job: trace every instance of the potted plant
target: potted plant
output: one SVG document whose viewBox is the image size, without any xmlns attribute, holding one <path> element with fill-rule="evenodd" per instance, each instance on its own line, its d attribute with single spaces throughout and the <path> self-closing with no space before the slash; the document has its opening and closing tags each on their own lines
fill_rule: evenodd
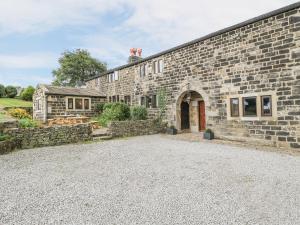
<svg viewBox="0 0 300 225">
<path fill-rule="evenodd" d="M 210 129 L 206 129 L 204 133 L 203 138 L 207 140 L 211 140 L 214 139 L 214 134 L 212 130 Z"/>
<path fill-rule="evenodd" d="M 172 125 L 166 129 L 167 133 L 167 134 L 172 135 L 176 135 L 177 134 L 177 130 L 174 125 Z"/>
</svg>

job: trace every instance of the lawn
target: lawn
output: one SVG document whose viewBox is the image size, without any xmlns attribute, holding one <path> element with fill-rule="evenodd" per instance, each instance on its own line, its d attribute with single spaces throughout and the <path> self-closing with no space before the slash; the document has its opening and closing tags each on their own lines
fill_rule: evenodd
<svg viewBox="0 0 300 225">
<path fill-rule="evenodd" d="M 0 107 L 4 108 L 5 107 L 32 107 L 32 102 L 26 101 L 20 99 L 6 98 L 0 98 Z"/>
</svg>

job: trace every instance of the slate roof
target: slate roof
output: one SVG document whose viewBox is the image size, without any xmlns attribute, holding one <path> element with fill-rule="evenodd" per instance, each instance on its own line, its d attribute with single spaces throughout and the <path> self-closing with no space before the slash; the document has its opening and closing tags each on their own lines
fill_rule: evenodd
<svg viewBox="0 0 300 225">
<path fill-rule="evenodd" d="M 82 88 L 64 87 L 60 87 L 48 85 L 41 85 L 41 87 L 45 90 L 45 94 L 61 95 L 68 96 L 75 96 L 94 97 L 105 97 L 105 95 L 99 91 L 97 90 L 86 88 Z"/>
<path fill-rule="evenodd" d="M 300 1 L 295 3 L 287 6 L 256 17 L 243 22 L 223 29 L 207 35 L 197 39 L 191 41 L 172 48 L 161 52 L 142 59 L 136 62 L 131 63 L 120 66 L 107 71 L 101 74 L 88 79 L 86 81 L 92 80 L 99 77 L 106 75 L 115 71 L 139 64 L 152 59 L 177 50 L 197 43 L 208 39 L 217 36 L 237 29 L 257 22 L 262 20 L 267 19 L 273 16 L 293 10 L 300 7 Z"/>
</svg>

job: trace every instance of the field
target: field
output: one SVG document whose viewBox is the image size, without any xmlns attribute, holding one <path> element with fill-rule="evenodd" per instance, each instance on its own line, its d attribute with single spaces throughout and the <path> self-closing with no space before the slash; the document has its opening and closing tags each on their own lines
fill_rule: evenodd
<svg viewBox="0 0 300 225">
<path fill-rule="evenodd" d="M 0 108 L 11 107 L 32 107 L 32 102 L 26 101 L 20 99 L 6 98 L 0 98 Z"/>
</svg>

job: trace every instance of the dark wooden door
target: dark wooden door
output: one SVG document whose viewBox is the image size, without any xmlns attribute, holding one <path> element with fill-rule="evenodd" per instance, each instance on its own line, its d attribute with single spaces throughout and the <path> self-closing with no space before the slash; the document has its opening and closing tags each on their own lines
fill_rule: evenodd
<svg viewBox="0 0 300 225">
<path fill-rule="evenodd" d="M 204 101 L 199 101 L 199 131 L 202 131 L 206 129 L 206 125 L 205 112 L 205 105 Z"/>
<path fill-rule="evenodd" d="M 188 129 L 190 128 L 189 113 L 189 104 L 186 102 L 182 102 L 181 105 L 181 129 L 183 130 Z"/>
</svg>

